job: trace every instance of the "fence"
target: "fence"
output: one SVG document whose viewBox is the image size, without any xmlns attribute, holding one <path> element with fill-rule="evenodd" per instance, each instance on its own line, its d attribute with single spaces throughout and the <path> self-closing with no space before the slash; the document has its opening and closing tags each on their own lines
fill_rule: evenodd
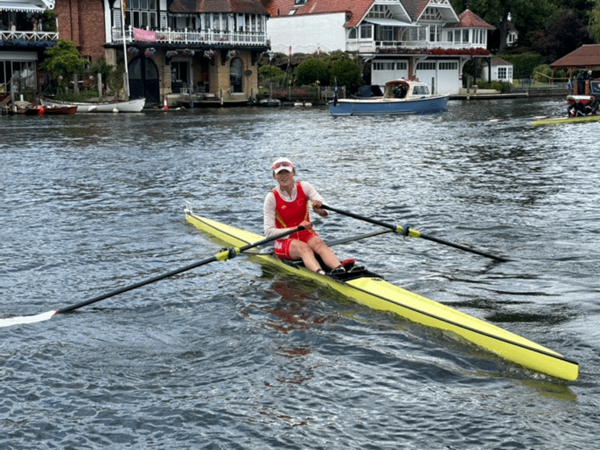
<svg viewBox="0 0 600 450">
<path fill-rule="evenodd" d="M 326 103 L 329 101 L 333 100 L 334 94 L 333 87 L 309 86 L 296 87 L 292 86 L 279 86 L 272 83 L 271 84 L 268 89 L 268 93 L 263 92 L 259 97 L 266 98 L 278 99 L 282 101 L 297 102 Z M 338 88 L 338 92 L 339 98 L 345 98 L 346 89 L 343 86 Z"/>
</svg>

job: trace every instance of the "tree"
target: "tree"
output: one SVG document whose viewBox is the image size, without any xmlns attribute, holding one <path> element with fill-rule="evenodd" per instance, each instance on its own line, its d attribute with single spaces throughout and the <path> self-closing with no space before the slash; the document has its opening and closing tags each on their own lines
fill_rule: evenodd
<svg viewBox="0 0 600 450">
<path fill-rule="evenodd" d="M 333 85 L 335 80 L 337 79 L 337 84 L 341 86 L 346 86 L 350 93 L 356 93 L 361 85 L 364 85 L 364 81 L 361 76 L 360 68 L 356 62 L 348 58 L 335 60 L 330 67 L 330 85 Z"/>
<path fill-rule="evenodd" d="M 581 45 L 591 43 L 586 26 L 582 23 L 577 13 L 570 10 L 562 12 L 554 21 L 550 23 L 541 37 L 533 43 L 532 49 L 542 55 L 545 63 L 549 64 L 580 47 Z"/>
<path fill-rule="evenodd" d="M 600 43 L 600 0 L 594 0 L 595 4 L 591 10 L 589 14 L 590 14 L 590 20 L 589 33 L 591 38 L 595 40 L 595 42 Z"/>
<path fill-rule="evenodd" d="M 280 68 L 276 66 L 267 64 L 262 66 L 258 69 L 258 76 L 261 83 L 275 82 L 281 84 L 286 77 L 286 73 Z"/>
<path fill-rule="evenodd" d="M 41 69 L 52 72 L 57 78 L 61 76 L 64 78 L 84 68 L 89 62 L 85 59 L 80 57 L 80 54 L 74 42 L 60 39 L 59 40 L 56 46 L 47 48 L 45 51 L 46 58 L 42 64 L 40 65 Z"/>
<path fill-rule="evenodd" d="M 329 71 L 326 63 L 322 59 L 310 58 L 299 64 L 295 71 L 296 80 L 298 85 L 309 85 L 314 84 L 317 82 L 326 84 L 329 79 Z"/>
<path fill-rule="evenodd" d="M 506 47 L 509 21 L 513 23 L 519 32 L 519 41 L 528 41 L 530 31 L 544 30 L 549 21 L 553 19 L 560 9 L 555 2 L 565 1 L 567 0 L 454 0 L 453 5 L 457 13 L 461 12 L 468 8 L 487 22 L 497 28 L 495 49 L 501 54 Z"/>
</svg>

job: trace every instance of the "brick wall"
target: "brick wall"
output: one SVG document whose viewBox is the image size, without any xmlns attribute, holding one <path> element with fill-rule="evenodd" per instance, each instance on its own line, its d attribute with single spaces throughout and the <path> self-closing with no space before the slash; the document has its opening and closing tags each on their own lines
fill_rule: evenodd
<svg viewBox="0 0 600 450">
<path fill-rule="evenodd" d="M 101 57 L 105 57 L 105 50 L 103 46 L 106 42 L 104 23 L 103 0 L 56 0 L 55 8 L 58 18 L 58 29 L 60 38 L 73 41 L 77 46 L 82 57 L 91 57 L 94 64 Z"/>
</svg>

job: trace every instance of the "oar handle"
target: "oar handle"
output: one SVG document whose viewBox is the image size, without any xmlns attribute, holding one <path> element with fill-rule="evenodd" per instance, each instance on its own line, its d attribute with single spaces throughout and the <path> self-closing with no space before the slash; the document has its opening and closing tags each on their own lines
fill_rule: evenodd
<svg viewBox="0 0 600 450">
<path fill-rule="evenodd" d="M 80 308 L 135 289 L 190 270 L 215 261 L 221 261 L 229 259 L 249 249 L 263 245 L 305 229 L 304 227 L 300 226 L 282 233 L 262 240 L 254 243 L 251 243 L 239 248 L 230 248 L 224 249 L 215 255 L 180 268 L 136 283 L 93 298 L 77 304 L 56 311 L 56 314 L 64 314 Z"/>
</svg>

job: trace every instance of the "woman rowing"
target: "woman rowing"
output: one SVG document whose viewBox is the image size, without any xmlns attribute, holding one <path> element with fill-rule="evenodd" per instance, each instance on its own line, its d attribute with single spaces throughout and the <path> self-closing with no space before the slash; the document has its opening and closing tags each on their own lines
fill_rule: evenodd
<svg viewBox="0 0 600 450">
<path fill-rule="evenodd" d="M 309 214 L 309 202 L 312 202 L 313 211 L 323 217 L 328 215 L 327 211 L 321 208 L 323 204 L 323 198 L 310 183 L 303 181 L 295 181 L 296 170 L 289 158 L 279 158 L 273 163 L 272 168 L 273 177 L 278 185 L 266 196 L 264 204 L 264 231 L 267 238 L 302 225 L 305 229 L 275 242 L 275 254 L 282 259 L 294 260 L 302 259 L 306 268 L 325 275 L 325 271 L 318 261 L 316 255 L 322 260 L 331 274 L 338 274 L 346 272 L 338 258 L 313 229 Z"/>
</svg>

